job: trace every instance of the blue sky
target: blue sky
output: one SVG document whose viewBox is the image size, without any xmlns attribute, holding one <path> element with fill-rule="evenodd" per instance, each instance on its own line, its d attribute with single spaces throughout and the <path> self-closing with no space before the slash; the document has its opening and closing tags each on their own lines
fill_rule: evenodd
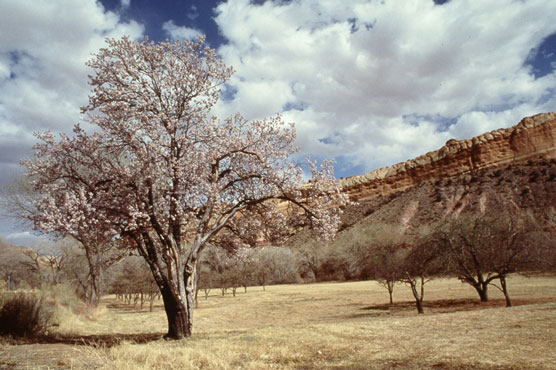
<svg viewBox="0 0 556 370">
<path fill-rule="evenodd" d="M 80 120 L 79 107 L 87 103 L 87 59 L 104 44 L 104 38 L 126 35 L 136 39 L 178 40 L 206 33 L 208 43 L 236 70 L 213 113 L 221 117 L 240 112 L 252 120 L 282 112 L 286 120 L 296 123 L 301 156 L 337 159 L 336 176 L 341 177 L 359 174 L 402 161 L 439 148 L 450 138 L 470 138 L 486 131 L 513 125 L 525 116 L 556 109 L 556 2 L 543 0 L 450 0 L 371 1 L 367 0 L 208 1 L 160 0 L 1 0 L 0 6 L 0 183 L 6 183 L 20 171 L 19 159 L 32 156 L 33 131 L 68 131 Z M 27 230 L 15 230 L 11 222 L 0 218 L 0 236 L 13 242 L 24 242 L 29 235 Z"/>
</svg>

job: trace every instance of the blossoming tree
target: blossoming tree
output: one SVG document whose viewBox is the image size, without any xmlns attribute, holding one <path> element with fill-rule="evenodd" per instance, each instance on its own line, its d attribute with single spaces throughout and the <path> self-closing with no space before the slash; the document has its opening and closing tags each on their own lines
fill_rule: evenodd
<svg viewBox="0 0 556 370">
<path fill-rule="evenodd" d="M 219 97 L 219 88 L 234 72 L 221 61 L 214 50 L 204 46 L 204 40 L 169 43 L 137 42 L 124 37 L 118 40 L 108 38 L 106 46 L 87 63 L 95 72 L 89 79 L 93 88 L 88 105 L 81 109 L 98 129 L 89 134 L 77 124 L 72 135 L 63 135 L 57 141 L 51 133 L 40 134 L 34 160 L 25 163 L 38 196 L 35 205 L 39 211 L 34 223 L 39 230 L 88 237 L 96 243 L 114 242 L 115 248 L 134 248 L 144 257 L 161 292 L 168 321 L 168 338 L 190 336 L 192 331 L 196 268 L 200 254 L 207 244 L 237 238 L 248 240 L 287 233 L 300 225 L 313 227 L 326 238 L 333 235 L 339 222 L 340 208 L 347 200 L 339 191 L 329 162 L 318 168 L 309 162 L 314 177 L 309 184 L 303 184 L 303 171 L 289 159 L 296 150 L 294 125 L 285 124 L 280 116 L 250 122 L 238 114 L 222 121 L 210 115 L 211 109 Z"/>
</svg>

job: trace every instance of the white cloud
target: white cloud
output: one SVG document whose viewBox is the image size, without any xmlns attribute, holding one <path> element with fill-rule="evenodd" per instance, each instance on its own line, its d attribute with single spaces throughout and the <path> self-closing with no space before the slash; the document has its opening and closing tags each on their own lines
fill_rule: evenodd
<svg viewBox="0 0 556 370">
<path fill-rule="evenodd" d="M 556 78 L 554 73 L 535 80 L 531 70 L 525 63 L 530 51 L 556 30 L 552 15 L 556 12 L 556 4 L 540 0 L 487 2 L 480 0 L 463 2 L 453 1 L 439 7 L 429 0 L 374 2 L 355 0 L 342 2 L 309 0 L 285 2 L 271 1 L 256 5 L 247 0 L 230 0 L 219 5 L 215 19 L 228 43 L 219 48 L 220 55 L 237 70 L 229 84 L 236 90 L 234 98 L 221 102 L 216 113 L 244 112 L 249 118 L 257 118 L 290 109 L 283 115 L 297 124 L 299 142 L 304 152 L 324 156 L 341 156 L 368 170 L 402 161 L 438 148 L 450 137 L 466 138 L 494 129 L 515 124 L 524 116 L 554 109 Z"/>
<path fill-rule="evenodd" d="M 171 19 L 163 24 L 162 28 L 172 40 L 178 40 L 195 39 L 198 35 L 205 34 L 201 31 L 196 29 L 183 26 L 177 26 Z"/>
<path fill-rule="evenodd" d="M 126 9 L 130 7 L 130 1 L 132 0 L 121 0 L 121 7 L 124 9 Z"/>
<path fill-rule="evenodd" d="M 87 96 L 90 89 L 87 83 L 87 76 L 90 72 L 85 65 L 91 54 L 104 46 L 104 37 L 119 37 L 125 34 L 137 39 L 142 36 L 143 27 L 134 21 L 123 23 L 116 14 L 104 10 L 98 1 L 88 0 L 73 2 L 58 0 L 35 2 L 30 7 L 28 1 L 14 0 L 2 0 L 0 4 L 0 133 L 0 171 L 10 168 L 24 156 L 29 156 L 35 140 L 31 133 L 48 129 L 55 131 L 70 131 L 72 126 L 80 119 L 79 107 L 87 103 Z"/>
<path fill-rule="evenodd" d="M 22 170 L 18 164 L 20 160 L 32 154 L 32 147 L 36 140 L 31 133 L 48 130 L 69 132 L 80 119 L 79 107 L 87 104 L 87 96 L 90 90 L 86 75 L 91 73 L 85 65 L 91 54 L 104 46 L 105 37 L 120 37 L 125 34 L 135 38 L 142 38 L 143 27 L 135 22 L 122 22 L 116 14 L 104 10 L 100 3 L 93 0 L 72 1 L 56 0 L 30 2 L 18 0 L 1 0 L 0 5 L 0 174 L 0 186 Z M 28 232 L 13 233 L 13 222 L 0 217 L 0 235 L 7 235 L 8 241 L 19 244 L 32 245 L 42 240 Z"/>
</svg>

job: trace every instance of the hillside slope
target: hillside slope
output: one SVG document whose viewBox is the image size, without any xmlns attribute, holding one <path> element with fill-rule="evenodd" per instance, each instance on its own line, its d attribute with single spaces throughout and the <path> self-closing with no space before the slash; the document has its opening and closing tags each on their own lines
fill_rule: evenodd
<svg viewBox="0 0 556 370">
<path fill-rule="evenodd" d="M 318 261 L 328 265 L 321 268 L 319 279 L 350 279 L 349 268 L 346 264 L 345 255 L 354 246 L 376 225 L 389 224 L 402 229 L 415 228 L 466 214 L 483 214 L 492 215 L 506 213 L 517 215 L 526 212 L 532 214 L 544 226 L 556 231 L 556 114 L 550 113 L 526 118 L 513 127 L 484 134 L 470 140 L 460 141 L 451 140 L 442 148 L 409 161 L 363 175 L 342 180 L 343 189 L 356 203 L 345 208 L 340 230 L 335 241 L 327 244 L 316 240 L 308 230 L 299 231 L 285 243 L 302 253 L 306 259 Z"/>
</svg>

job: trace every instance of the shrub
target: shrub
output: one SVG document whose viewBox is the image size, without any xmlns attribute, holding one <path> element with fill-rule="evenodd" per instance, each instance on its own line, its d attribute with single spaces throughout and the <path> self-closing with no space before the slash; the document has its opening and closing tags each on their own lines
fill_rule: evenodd
<svg viewBox="0 0 556 370">
<path fill-rule="evenodd" d="M 0 301 L 0 335 L 10 335 L 14 337 L 25 337 L 30 338 L 39 336 L 45 334 L 50 326 L 51 319 L 53 312 L 51 308 L 46 305 L 42 296 L 40 297 L 32 293 L 13 293 L 15 294 L 4 293 Z"/>
<path fill-rule="evenodd" d="M 76 313 L 83 310 L 84 303 L 77 295 L 74 289 L 70 286 L 66 284 L 57 284 L 42 289 L 42 290 L 49 301 L 52 301 L 53 305 L 65 307 L 66 308 L 74 313 Z"/>
</svg>

